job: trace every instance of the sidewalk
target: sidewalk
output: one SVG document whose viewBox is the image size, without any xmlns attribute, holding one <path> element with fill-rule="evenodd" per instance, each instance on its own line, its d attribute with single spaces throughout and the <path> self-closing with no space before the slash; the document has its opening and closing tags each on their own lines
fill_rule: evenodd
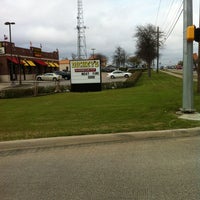
<svg viewBox="0 0 200 200">
<path fill-rule="evenodd" d="M 200 136 L 200 127 L 196 127 L 198 128 L 184 129 L 169 130 L 153 131 L 131 132 L 124 133 L 106 134 L 75 136 L 58 137 L 50 138 L 34 139 L 22 140 L 10 141 L 0 142 L 0 154 L 5 154 L 17 151 L 24 151 L 36 149 L 60 148 L 67 147 L 79 146 L 93 144 L 101 144 L 117 142 L 126 142 L 143 140 L 154 139 L 163 139 L 176 138 L 191 137 Z"/>
<path fill-rule="evenodd" d="M 181 71 L 177 71 L 179 70 L 174 71 L 170 70 L 172 71 L 166 70 L 168 71 L 164 70 L 160 70 L 160 72 L 161 72 L 174 76 L 178 78 L 181 78 L 182 80 L 183 76 L 183 72 Z M 197 81 L 197 76 L 195 73 L 193 76 L 193 79 L 196 83 Z"/>
<path fill-rule="evenodd" d="M 4 88 L 12 86 L 11 85 L 11 83 L 7 82 L 5 83 L 0 83 L 0 90 L 4 89 Z"/>
</svg>

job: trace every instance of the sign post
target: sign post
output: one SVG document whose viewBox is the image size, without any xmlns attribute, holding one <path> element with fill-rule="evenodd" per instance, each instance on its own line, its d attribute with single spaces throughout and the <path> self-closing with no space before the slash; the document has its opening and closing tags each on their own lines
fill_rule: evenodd
<svg viewBox="0 0 200 200">
<path fill-rule="evenodd" d="M 100 61 L 98 60 L 72 60 L 71 62 L 70 60 L 71 78 L 71 91 L 74 92 L 82 92 L 97 91 L 101 91 L 101 85 L 102 81 L 101 76 L 101 72 Z"/>
</svg>

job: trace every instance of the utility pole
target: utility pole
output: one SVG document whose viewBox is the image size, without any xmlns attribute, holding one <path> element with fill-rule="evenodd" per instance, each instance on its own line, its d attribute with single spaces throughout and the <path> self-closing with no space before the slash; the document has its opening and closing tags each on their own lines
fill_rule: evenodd
<svg viewBox="0 0 200 200">
<path fill-rule="evenodd" d="M 159 27 L 157 27 L 157 70 L 156 70 L 158 74 L 159 70 L 159 38 L 160 36 L 159 31 Z"/>
<path fill-rule="evenodd" d="M 183 98 L 182 107 L 181 111 L 184 113 L 194 113 L 194 108 L 193 95 L 194 97 L 193 90 L 193 42 L 189 41 L 187 41 L 186 37 L 186 33 L 187 27 L 193 25 L 193 1 L 191 0 L 184 0 L 183 11 L 183 21 L 184 19 L 183 26 L 183 72 Z"/>
<path fill-rule="evenodd" d="M 95 58 L 94 55 L 94 51 L 97 49 L 93 48 L 91 49 L 93 53 L 92 55 L 93 59 Z"/>
<path fill-rule="evenodd" d="M 198 58 L 197 73 L 197 92 L 200 93 L 200 41 L 198 44 Z M 199 28 L 200 26 L 200 1 L 199 3 Z"/>
<path fill-rule="evenodd" d="M 84 24 L 83 11 L 83 7 L 82 0 L 78 0 L 78 8 L 77 25 L 77 29 L 78 33 L 77 34 L 77 58 L 80 59 L 87 59 L 86 41 L 85 32 L 86 26 Z"/>
</svg>

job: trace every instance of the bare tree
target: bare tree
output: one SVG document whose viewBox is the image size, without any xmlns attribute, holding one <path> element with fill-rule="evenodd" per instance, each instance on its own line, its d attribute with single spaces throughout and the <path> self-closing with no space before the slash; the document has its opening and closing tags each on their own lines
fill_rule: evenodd
<svg viewBox="0 0 200 200">
<path fill-rule="evenodd" d="M 132 56 L 128 58 L 128 62 L 131 63 L 132 66 L 138 66 L 141 62 L 141 60 L 136 56 Z"/>
<path fill-rule="evenodd" d="M 117 67 L 125 67 L 126 59 L 127 59 L 127 55 L 124 49 L 119 46 L 119 47 L 116 48 L 113 58 L 113 63 L 115 63 Z"/>
<path fill-rule="evenodd" d="M 136 34 L 133 36 L 137 38 L 136 47 L 136 56 L 138 57 L 147 63 L 148 69 L 148 74 L 150 78 L 151 76 L 151 66 L 154 59 L 157 58 L 158 54 L 157 52 L 158 42 L 160 47 L 162 43 L 160 42 L 159 38 L 163 36 L 164 35 L 160 33 L 158 39 L 158 34 L 156 30 L 156 27 L 150 24 L 146 25 L 148 26 L 137 26 Z"/>
</svg>

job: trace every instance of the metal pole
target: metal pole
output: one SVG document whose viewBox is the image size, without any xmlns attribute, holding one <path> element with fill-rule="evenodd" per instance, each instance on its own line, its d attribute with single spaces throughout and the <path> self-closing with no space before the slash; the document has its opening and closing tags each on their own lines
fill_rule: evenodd
<svg viewBox="0 0 200 200">
<path fill-rule="evenodd" d="M 14 25 L 16 23 L 14 22 L 5 22 L 4 24 L 9 26 L 9 34 L 10 46 L 10 50 L 11 60 L 12 58 L 12 40 L 11 37 L 12 39 L 11 34 L 11 25 Z M 14 81 L 13 74 L 14 76 L 13 62 L 11 61 L 10 69 L 10 73 L 11 85 L 14 85 Z"/>
<path fill-rule="evenodd" d="M 91 49 L 93 52 L 93 60 L 94 58 L 94 51 L 97 49 L 93 48 Z"/>
<path fill-rule="evenodd" d="M 21 61 L 20 56 L 18 56 L 18 60 L 19 64 L 18 63 L 19 71 L 19 85 L 22 85 L 21 72 Z"/>
<path fill-rule="evenodd" d="M 9 34 L 10 48 L 10 52 L 11 58 L 12 60 L 12 42 L 11 37 L 12 39 L 11 34 L 11 25 L 9 22 Z M 11 76 L 12 86 L 14 81 L 13 72 L 14 74 L 13 66 L 13 62 L 11 61 Z"/>
<path fill-rule="evenodd" d="M 183 99 L 182 112 L 187 113 L 192 113 L 196 110 L 194 110 L 193 95 L 193 42 L 188 42 L 186 38 L 186 33 L 187 27 L 193 25 L 193 1 L 191 0 L 184 0 L 183 13 L 184 13 L 183 20 L 184 20 L 183 25 L 183 71 Z"/>
<path fill-rule="evenodd" d="M 200 93 L 200 41 L 198 44 L 198 57 L 197 72 L 197 92 Z M 200 0 L 199 2 L 199 28 L 200 26 Z"/>
</svg>

